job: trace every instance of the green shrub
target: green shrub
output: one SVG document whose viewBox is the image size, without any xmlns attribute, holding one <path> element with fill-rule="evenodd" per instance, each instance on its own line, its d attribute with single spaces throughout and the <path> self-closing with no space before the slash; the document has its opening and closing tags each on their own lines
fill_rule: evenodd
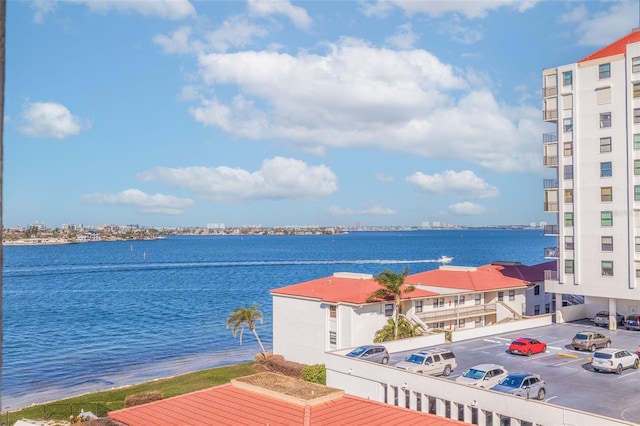
<svg viewBox="0 0 640 426">
<path fill-rule="evenodd" d="M 302 371 L 302 379 L 309 382 L 316 383 L 323 385 L 326 385 L 326 368 L 324 364 L 317 364 L 315 365 L 309 365 L 304 367 Z"/>
</svg>

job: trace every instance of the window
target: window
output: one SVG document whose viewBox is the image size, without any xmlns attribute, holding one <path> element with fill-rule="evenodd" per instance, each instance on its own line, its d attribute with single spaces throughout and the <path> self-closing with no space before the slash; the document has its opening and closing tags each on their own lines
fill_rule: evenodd
<svg viewBox="0 0 640 426">
<path fill-rule="evenodd" d="M 571 86 L 572 84 L 572 71 L 566 71 L 568 72 L 563 72 L 563 86 Z"/>
<path fill-rule="evenodd" d="M 460 319 L 459 320 L 459 326 L 460 328 L 464 328 L 466 323 L 464 318 Z"/>
<path fill-rule="evenodd" d="M 635 252 L 640 253 L 640 237 L 635 237 Z"/>
<path fill-rule="evenodd" d="M 564 215 L 564 225 L 569 227 L 572 226 L 573 226 L 573 212 L 565 212 Z"/>
<path fill-rule="evenodd" d="M 565 189 L 564 192 L 564 202 L 567 203 L 573 203 L 573 189 Z"/>
<path fill-rule="evenodd" d="M 574 272 L 574 260 L 572 259 L 565 259 L 565 273 L 569 274 L 573 274 Z"/>
<path fill-rule="evenodd" d="M 607 128 L 611 127 L 611 115 L 610 111 L 605 113 L 600 113 L 600 128 Z"/>
<path fill-rule="evenodd" d="M 498 293 L 498 301 L 503 301 L 504 299 L 504 293 L 505 292 L 501 291 L 499 292 Z"/>
<path fill-rule="evenodd" d="M 572 119 L 571 117 L 569 118 L 567 118 L 563 119 L 563 130 L 565 133 L 568 132 L 572 132 L 573 128 Z"/>
<path fill-rule="evenodd" d="M 632 71 L 633 73 L 640 72 L 640 57 L 634 57 L 636 58 L 632 58 Z"/>
<path fill-rule="evenodd" d="M 613 251 L 613 237 L 611 236 L 602 236 L 601 239 L 601 250 L 604 251 Z"/>
<path fill-rule="evenodd" d="M 612 226 L 613 224 L 613 212 L 611 211 L 602 211 L 601 214 L 601 226 Z"/>
<path fill-rule="evenodd" d="M 334 305 L 330 305 L 329 308 L 329 317 L 332 318 L 336 318 L 337 314 L 337 307 Z"/>
<path fill-rule="evenodd" d="M 336 333 L 335 331 L 330 331 L 329 334 L 329 343 L 332 345 L 336 345 L 337 342 Z"/>
<path fill-rule="evenodd" d="M 639 174 L 640 176 L 640 160 L 634 160 L 634 175 L 638 176 Z"/>
<path fill-rule="evenodd" d="M 635 108 L 634 110 L 634 114 L 633 123 L 635 124 L 639 124 L 640 122 L 640 108 Z"/>
<path fill-rule="evenodd" d="M 604 88 L 596 89 L 596 93 L 597 103 L 599 105 L 610 104 L 611 102 L 611 87 L 608 87 Z"/>
<path fill-rule="evenodd" d="M 636 201 L 640 201 L 640 185 L 635 185 L 634 188 L 634 200 Z"/>
<path fill-rule="evenodd" d="M 572 236 L 565 236 L 564 241 L 565 239 L 565 250 L 573 250 L 574 248 L 574 237 Z"/>
<path fill-rule="evenodd" d="M 534 288 L 534 295 L 539 295 L 540 293 L 540 286 L 538 285 L 537 284 Z"/>
<path fill-rule="evenodd" d="M 636 270 L 636 278 L 640 278 L 640 269 L 636 269 L 635 272 Z"/>
<path fill-rule="evenodd" d="M 636 98 L 640 97 L 640 83 L 633 83 L 633 98 Z"/>
<path fill-rule="evenodd" d="M 540 313 L 540 305 L 534 305 L 534 315 L 539 315 Z"/>
<path fill-rule="evenodd" d="M 572 142 L 564 142 L 563 147 L 564 147 L 563 152 L 565 157 L 572 156 L 573 152 L 572 146 Z M 640 149 L 640 137 L 639 140 L 639 148 L 637 149 Z"/>
<path fill-rule="evenodd" d="M 611 202 L 612 200 L 612 187 L 601 187 L 600 190 L 600 194 L 601 202 Z"/>
<path fill-rule="evenodd" d="M 611 177 L 612 175 L 612 163 L 610 162 L 601 162 L 600 165 L 600 177 Z"/>
<path fill-rule="evenodd" d="M 478 326 L 482 326 L 482 321 L 483 321 L 482 317 L 476 317 L 475 321 L 475 325 Z"/>
<path fill-rule="evenodd" d="M 565 165 L 563 169 L 564 171 L 564 179 L 573 179 L 573 165 Z"/>
<path fill-rule="evenodd" d="M 611 72 L 610 67 L 610 63 L 605 63 L 607 64 L 600 64 L 599 67 L 599 78 L 600 80 L 610 78 Z"/>
<path fill-rule="evenodd" d="M 464 305 L 465 303 L 465 297 L 466 296 L 462 295 L 460 296 L 459 297 L 459 304 Z"/>
<path fill-rule="evenodd" d="M 602 260 L 601 265 L 602 276 L 613 276 L 613 261 L 603 261 Z"/>
<path fill-rule="evenodd" d="M 604 138 L 600 138 L 600 152 L 602 153 L 607 152 L 611 152 L 611 137 L 606 137 Z"/>
<path fill-rule="evenodd" d="M 444 306 L 444 298 L 437 298 L 433 299 L 433 308 L 436 308 Z"/>
<path fill-rule="evenodd" d="M 547 303 L 545 305 L 545 313 L 550 313 L 550 305 L 551 304 Z"/>
<path fill-rule="evenodd" d="M 633 138 L 634 149 L 640 149 L 640 134 L 635 134 L 634 133 Z"/>
<path fill-rule="evenodd" d="M 480 305 L 482 301 L 482 295 L 480 294 L 476 294 L 475 297 L 475 305 Z"/>
<path fill-rule="evenodd" d="M 565 94 L 567 95 L 562 95 L 562 106 L 563 110 L 571 110 L 573 107 L 573 94 Z"/>
<path fill-rule="evenodd" d="M 394 306 L 393 304 L 385 304 L 385 315 L 386 317 L 390 317 L 393 316 Z"/>
<path fill-rule="evenodd" d="M 515 299 L 515 290 L 509 290 L 508 296 L 509 294 L 509 299 L 510 301 L 514 301 Z"/>
<path fill-rule="evenodd" d="M 414 309 L 416 313 L 421 313 L 423 310 L 423 301 L 415 301 L 414 304 Z"/>
</svg>

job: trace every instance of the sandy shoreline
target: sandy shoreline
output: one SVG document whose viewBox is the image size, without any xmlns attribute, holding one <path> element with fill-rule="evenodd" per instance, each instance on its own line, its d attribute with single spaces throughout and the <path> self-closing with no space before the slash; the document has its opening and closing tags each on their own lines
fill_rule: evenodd
<svg viewBox="0 0 640 426">
<path fill-rule="evenodd" d="M 217 353 L 205 354 L 190 357 L 180 358 L 136 368 L 114 376 L 96 378 L 85 376 L 78 376 L 78 384 L 70 388 L 51 387 L 19 395 L 2 395 L 0 403 L 2 412 L 19 410 L 30 406 L 54 402 L 68 398 L 135 385 L 147 382 L 169 378 L 188 373 L 236 364 L 253 360 L 253 355 L 245 353 L 240 354 L 235 352 L 222 354 Z"/>
</svg>

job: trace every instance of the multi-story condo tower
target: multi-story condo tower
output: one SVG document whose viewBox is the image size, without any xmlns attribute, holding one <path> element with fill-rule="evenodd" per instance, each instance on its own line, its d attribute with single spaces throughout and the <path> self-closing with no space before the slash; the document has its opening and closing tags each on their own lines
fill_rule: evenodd
<svg viewBox="0 0 640 426">
<path fill-rule="evenodd" d="M 558 247 L 546 249 L 545 257 L 558 259 L 557 271 L 546 271 L 545 290 L 556 294 L 556 305 L 561 306 L 562 295 L 583 296 L 588 318 L 603 309 L 610 312 L 610 328 L 615 329 L 615 312 L 625 315 L 640 312 L 640 28 L 575 63 L 543 70 L 543 120 L 556 125 L 556 132 L 543 135 L 544 151 L 544 165 L 557 171 L 556 178 L 544 180 L 544 210 L 557 215 L 557 225 L 545 226 L 545 234 L 558 236 Z"/>
</svg>

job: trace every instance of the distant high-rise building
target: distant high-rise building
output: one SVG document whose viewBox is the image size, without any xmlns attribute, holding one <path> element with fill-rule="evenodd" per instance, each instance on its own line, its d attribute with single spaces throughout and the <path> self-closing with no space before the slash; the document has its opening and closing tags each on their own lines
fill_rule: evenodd
<svg viewBox="0 0 640 426">
<path fill-rule="evenodd" d="M 544 180 L 544 210 L 556 215 L 557 225 L 545 225 L 545 234 L 558 236 L 558 247 L 545 248 L 545 257 L 557 260 L 557 274 L 547 270 L 545 283 L 546 291 L 555 292 L 557 301 L 562 294 L 584 296 L 589 317 L 601 308 L 627 315 L 640 309 L 640 29 L 630 33 L 575 63 L 543 70 L 543 120 L 556 125 L 556 132 L 543 134 L 544 152 L 544 166 L 556 169 L 556 178 Z"/>
<path fill-rule="evenodd" d="M 219 229 L 224 230 L 225 228 L 225 224 L 223 223 L 208 223 L 206 226 L 207 229 Z"/>
</svg>

